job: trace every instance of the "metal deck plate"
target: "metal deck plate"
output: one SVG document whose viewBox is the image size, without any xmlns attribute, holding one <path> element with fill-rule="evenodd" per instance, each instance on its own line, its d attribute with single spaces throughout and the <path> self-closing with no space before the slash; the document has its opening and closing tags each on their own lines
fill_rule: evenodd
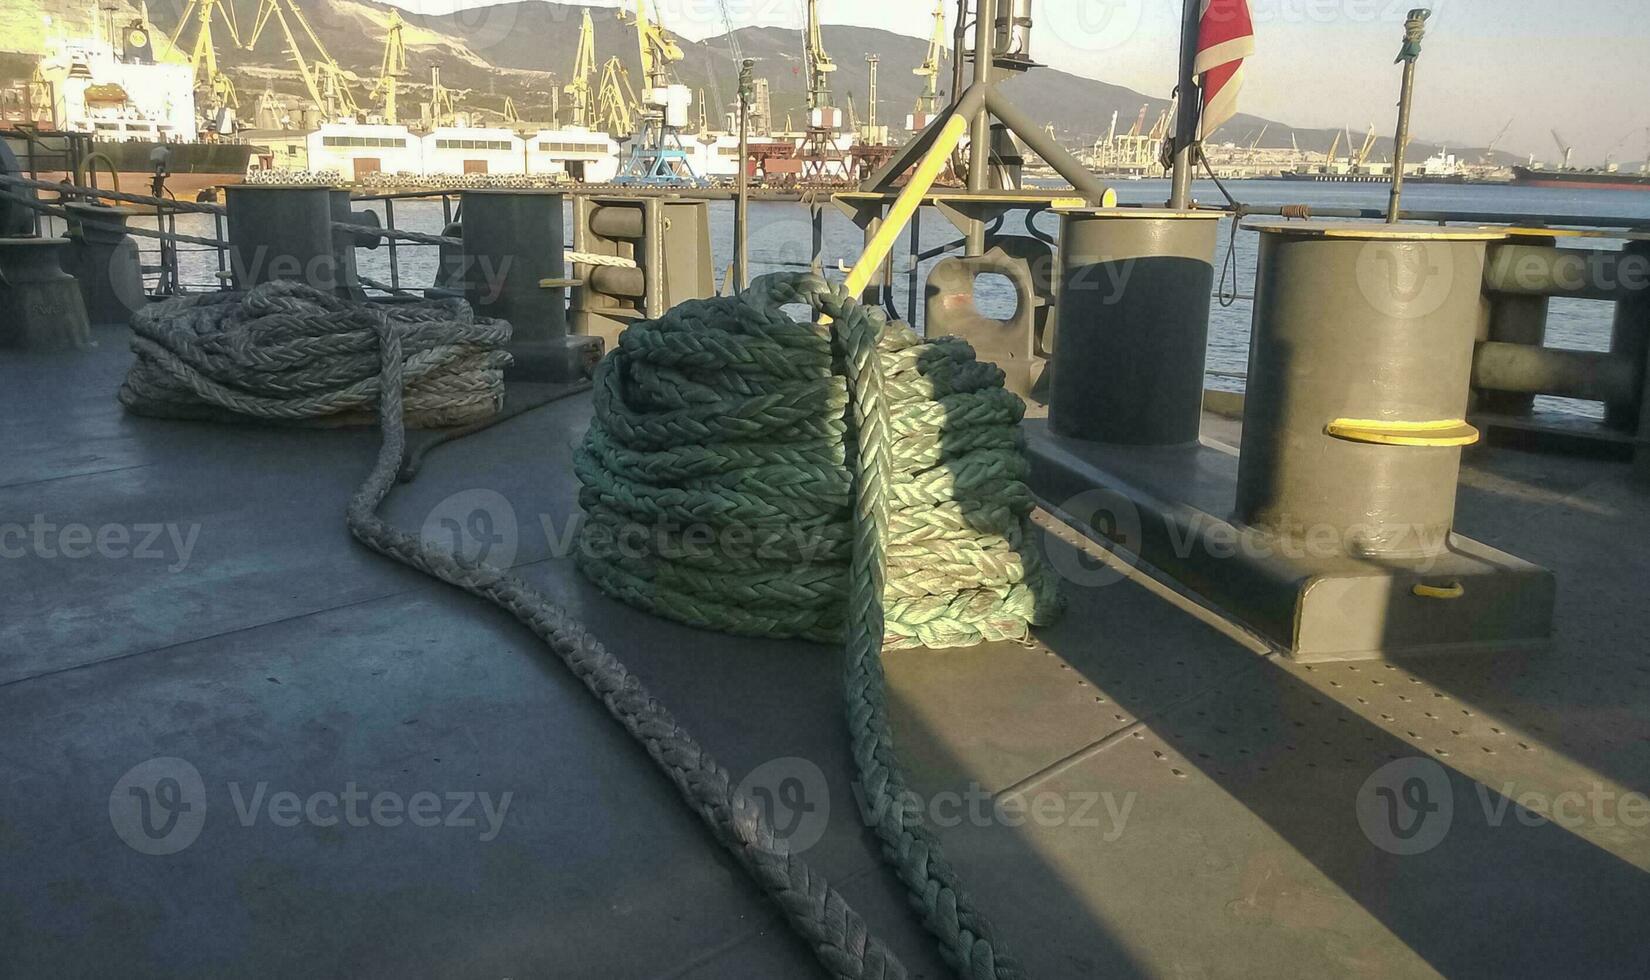
<svg viewBox="0 0 1650 980">
<path fill-rule="evenodd" d="M 199 526 L 188 560 L 44 557 L 33 544 L 0 562 L 0 973 L 288 975 L 296 971 L 376 975 L 809 976 L 812 959 L 585 690 L 500 612 L 357 548 L 343 529 L 343 504 L 377 446 L 374 435 L 159 422 L 124 417 L 112 396 L 129 357 L 116 331 L 96 354 L 4 358 L 0 523 Z M 1627 486 L 1625 466 L 1484 449 L 1468 456 L 1459 530 L 1558 573 L 1558 634 L 1551 654 L 1386 664 L 1298 666 L 1257 651 L 1252 639 L 1139 576 L 1071 590 L 1070 613 L 1031 644 L 888 655 L 896 739 L 953 858 L 1032 976 L 1645 975 L 1643 930 L 1650 907 L 1650 808 L 1635 808 L 1650 787 L 1650 612 L 1643 600 L 1650 497 Z M 601 596 L 551 551 L 539 517 L 560 528 L 576 508 L 568 455 L 589 410 L 583 397 L 537 411 L 441 450 L 387 512 L 414 529 L 455 493 L 486 488 L 508 500 L 520 529 L 515 565 L 589 624 L 737 777 L 774 760 L 805 759 L 821 772 L 828 820 L 809 854 L 921 977 L 945 976 L 856 815 L 832 649 L 804 644 L 735 640 L 654 620 Z M 230 783 L 249 795 L 261 781 L 269 791 L 512 792 L 498 836 L 482 842 L 483 827 L 287 826 L 238 815 Z M 198 839 L 174 855 L 141 854 L 116 835 L 108 804 L 123 773 L 154 757 L 186 758 L 202 775 L 207 810 Z M 1393 810 L 1408 838 L 1383 830 L 1379 790 L 1403 794 L 1411 778 L 1451 813 Z"/>
</svg>

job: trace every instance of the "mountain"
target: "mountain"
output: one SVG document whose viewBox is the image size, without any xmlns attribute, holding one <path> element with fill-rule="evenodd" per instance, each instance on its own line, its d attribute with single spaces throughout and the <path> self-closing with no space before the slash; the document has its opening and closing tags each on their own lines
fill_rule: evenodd
<svg viewBox="0 0 1650 980">
<path fill-rule="evenodd" d="M 530 0 L 516 0 L 437 16 L 402 11 L 410 76 L 401 82 L 405 107 L 429 98 L 430 68 L 440 67 L 442 85 L 455 91 L 461 106 L 498 112 L 509 95 L 524 119 L 549 119 L 552 91 L 564 85 L 573 65 L 584 11 L 589 10 L 594 28 L 598 69 L 609 56 L 618 55 L 639 84 L 640 66 L 635 31 L 618 20 L 614 8 Z M 678 40 L 686 57 L 673 70 L 679 81 L 703 95 L 711 126 L 719 125 L 720 110 L 736 97 L 737 55 L 756 59 L 756 73 L 770 81 L 775 124 L 783 124 L 788 111 L 800 125 L 805 98 L 800 31 L 772 28 L 743 28 L 701 41 Z M 1166 108 L 1166 99 L 1047 67 L 1000 83 L 1030 117 L 1049 124 L 1066 146 L 1085 146 L 1107 131 L 1116 112 L 1120 131 L 1127 131 L 1144 107 L 1148 126 Z M 914 105 L 923 80 L 910 72 L 926 55 L 927 41 L 872 28 L 826 25 L 822 37 L 837 66 L 832 85 L 835 103 L 845 106 L 850 95 L 861 119 L 866 118 L 869 74 L 865 53 L 880 55 L 878 121 L 899 130 Z M 390 6 L 375 0 L 292 0 L 356 88 L 357 100 L 364 104 L 381 62 Z M 293 96 L 303 91 L 277 22 L 271 21 L 253 52 L 233 47 L 221 26 L 216 31 L 219 60 L 237 84 L 245 107 L 265 86 Z M 1334 130 L 1298 129 L 1277 121 L 1240 113 L 1215 138 L 1247 143 L 1259 136 L 1261 146 L 1326 150 Z M 73 0 L 6 0 L 7 19 L 35 24 L 49 8 L 79 9 Z M 161 33 L 171 32 L 184 8 L 182 2 L 151 5 L 150 16 Z M 250 0 L 235 0 L 241 31 L 249 31 L 253 18 Z M 1415 141 L 1409 158 L 1419 160 L 1440 149 L 1435 143 Z M 1375 146 L 1374 159 L 1390 158 L 1392 141 L 1384 136 Z M 1463 146 L 1454 152 L 1466 159 L 1477 159 L 1482 150 Z M 942 86 L 949 89 L 950 61 L 942 67 Z M 191 29 L 179 41 L 185 47 L 194 37 Z M 1496 153 L 1501 162 L 1518 162 L 1506 154 Z"/>
</svg>

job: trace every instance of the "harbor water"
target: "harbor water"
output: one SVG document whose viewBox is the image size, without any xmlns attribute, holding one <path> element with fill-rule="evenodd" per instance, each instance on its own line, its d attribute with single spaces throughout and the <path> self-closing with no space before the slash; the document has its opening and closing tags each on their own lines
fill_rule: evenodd
<svg viewBox="0 0 1650 980">
<path fill-rule="evenodd" d="M 1650 194 L 1597 190 L 1548 189 L 1500 185 L 1417 185 L 1405 186 L 1405 208 L 1485 213 L 1563 214 L 1650 219 Z M 1213 298 L 1207 367 L 1210 387 L 1242 391 L 1247 358 L 1257 246 L 1254 233 L 1230 234 L 1230 219 L 1224 219 L 1217 248 L 1217 287 L 1225 272 L 1227 301 Z M 751 202 L 750 258 L 752 274 L 808 268 L 812 238 L 808 204 Z M 1387 185 L 1244 180 L 1226 182 L 1227 189 L 1241 204 L 1258 206 L 1295 204 L 1316 208 L 1385 208 Z M 1612 306 L 1578 299 L 1552 301 L 1547 344 L 1585 350 L 1608 350 Z M 893 253 L 895 276 L 891 300 L 895 311 L 921 329 L 921 283 L 936 258 L 912 268 L 908 231 Z M 861 231 L 824 199 L 823 259 L 826 270 L 846 269 L 858 255 L 863 243 Z M 438 263 L 435 247 L 402 244 L 397 247 L 399 282 L 414 289 L 431 283 Z M 439 199 L 395 201 L 394 215 L 397 228 L 433 234 L 442 230 L 443 210 Z M 192 288 L 213 288 L 220 267 L 217 252 L 187 245 L 180 248 L 181 279 Z M 712 247 L 718 284 L 732 263 L 732 205 L 726 202 L 710 203 Z M 1167 180 L 1125 180 L 1115 184 L 1120 205 L 1162 205 L 1168 194 Z M 986 315 L 1007 316 L 1015 300 L 1006 283 L 994 284 L 989 277 L 980 282 L 975 299 Z M 922 213 L 918 241 L 925 250 L 960 238 L 959 234 L 930 208 Z M 381 281 L 390 280 L 389 249 L 362 250 L 357 257 L 361 273 Z M 177 231 L 207 237 L 215 234 L 211 215 L 179 215 Z M 1207 206 L 1225 204 L 1225 197 L 1211 181 L 1194 185 L 1196 201 Z M 1542 398 L 1543 407 L 1596 415 L 1597 404 Z M 1057 233 L 1058 217 L 1047 213 L 1036 216 L 1035 227 L 1049 236 Z M 1007 234 L 1025 233 L 1023 215 L 1009 215 L 1001 229 Z M 1615 248 L 1620 241 L 1588 238 L 1586 247 Z M 143 240 L 147 261 L 153 262 L 153 240 Z M 384 218 L 383 202 L 365 204 Z M 914 274 L 916 309 L 909 308 Z M 1235 265 L 1228 265 L 1228 249 L 1235 247 Z M 135 218 L 132 225 L 152 225 L 152 220 Z"/>
</svg>

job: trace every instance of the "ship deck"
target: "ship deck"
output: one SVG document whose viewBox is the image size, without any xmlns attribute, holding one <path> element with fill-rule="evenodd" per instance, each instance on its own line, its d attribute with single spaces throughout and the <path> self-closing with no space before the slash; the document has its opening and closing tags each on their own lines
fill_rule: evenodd
<svg viewBox="0 0 1650 980">
<path fill-rule="evenodd" d="M 364 550 L 345 531 L 343 505 L 372 462 L 376 434 L 147 420 L 124 416 L 113 395 L 130 360 L 122 330 L 100 329 L 95 353 L 1 356 L 0 528 L 40 527 L 0 541 L 0 975 L 781 977 L 818 974 L 809 953 L 597 702 L 526 630 L 494 608 Z M 1650 763 L 1650 493 L 1631 487 L 1624 465 L 1487 448 L 1470 452 L 1460 493 L 1459 530 L 1558 572 L 1558 634 L 1550 653 L 1301 667 L 1280 658 L 1136 572 L 1108 585 L 1070 586 L 1071 610 L 1032 643 L 886 656 L 897 739 L 918 791 L 938 803 L 948 852 L 1031 975 L 1225 977 L 1649 975 Z M 807 760 L 824 775 L 828 824 L 808 855 L 920 977 L 947 975 L 877 854 L 856 808 L 833 649 L 809 644 L 731 639 L 647 617 L 598 593 L 550 543 L 577 510 L 570 453 L 588 418 L 587 396 L 541 408 L 443 448 L 384 510 L 400 526 L 416 529 L 450 494 L 485 487 L 509 500 L 520 532 L 513 565 L 590 626 L 737 778 L 770 760 Z M 200 835 L 176 854 L 144 854 L 117 835 L 110 811 L 124 773 L 155 757 L 187 760 L 204 781 Z M 344 793 L 368 793 L 450 795 L 512 794 L 499 827 L 333 822 L 268 810 L 274 794 Z M 1426 825 L 1359 822 L 1378 769 L 1399 759 L 1435 783 Z M 1006 820 L 968 802 L 988 795 L 1029 801 L 1030 815 Z M 1209 417 L 1207 436 L 1231 441 L 1233 422 Z M 81 524 L 102 544 L 73 544 Z"/>
</svg>

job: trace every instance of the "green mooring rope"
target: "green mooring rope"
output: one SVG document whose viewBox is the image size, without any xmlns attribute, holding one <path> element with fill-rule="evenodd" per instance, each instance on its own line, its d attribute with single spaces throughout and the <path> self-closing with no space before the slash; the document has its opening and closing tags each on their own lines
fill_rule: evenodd
<svg viewBox="0 0 1650 980">
<path fill-rule="evenodd" d="M 880 312 L 846 300 L 816 275 L 778 275 L 760 278 L 742 297 L 692 301 L 627 329 L 595 375 L 595 417 L 575 461 L 587 520 L 578 554 L 581 570 L 604 591 L 634 605 L 690 624 L 745 635 L 841 640 L 849 591 L 855 447 L 865 439 L 849 425 L 850 378 L 826 328 L 793 320 L 780 306 L 831 302 L 875 335 L 887 402 L 878 446 L 889 455 L 889 508 L 885 550 L 884 638 L 888 647 L 949 647 L 1026 637 L 1029 624 L 1047 623 L 1060 612 L 1059 594 L 1026 520 L 1032 505 L 1019 429 L 1024 403 L 1002 387 L 1003 373 L 958 339 L 923 341 L 904 324 L 884 325 Z"/>
<path fill-rule="evenodd" d="M 880 654 L 885 646 L 957 646 L 1026 636 L 1030 625 L 1050 621 L 1062 608 L 1052 574 L 1036 548 L 1019 430 L 1024 403 L 1002 388 L 1003 373 L 956 339 L 925 341 L 815 275 L 762 277 L 741 297 L 690 302 L 628 329 L 597 371 L 595 416 L 576 461 L 587 516 L 578 565 L 599 587 L 626 602 L 688 623 L 743 634 L 839 640 L 845 644 L 844 690 L 853 754 L 885 860 L 897 872 L 945 960 L 964 978 L 1021 977 L 943 855 L 940 842 L 906 803 L 911 794 L 895 754 Z M 832 327 L 796 322 L 780 309 L 787 304 L 807 304 L 831 317 Z M 749 550 L 731 554 L 734 530 Z"/>
</svg>

